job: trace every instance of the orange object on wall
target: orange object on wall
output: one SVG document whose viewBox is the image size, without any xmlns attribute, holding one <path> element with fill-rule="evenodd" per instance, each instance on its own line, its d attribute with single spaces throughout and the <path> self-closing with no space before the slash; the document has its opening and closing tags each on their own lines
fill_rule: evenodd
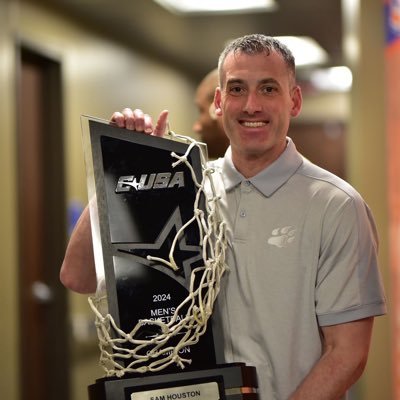
<svg viewBox="0 0 400 400">
<path fill-rule="evenodd" d="M 386 75 L 386 110 L 388 177 L 390 229 L 389 235 L 390 241 L 390 264 L 391 272 L 393 308 L 392 307 L 393 317 L 393 365 L 394 399 L 400 399 L 400 341 L 396 339 L 400 336 L 400 0 L 385 0 L 384 3 L 386 38 L 385 61 Z"/>
</svg>

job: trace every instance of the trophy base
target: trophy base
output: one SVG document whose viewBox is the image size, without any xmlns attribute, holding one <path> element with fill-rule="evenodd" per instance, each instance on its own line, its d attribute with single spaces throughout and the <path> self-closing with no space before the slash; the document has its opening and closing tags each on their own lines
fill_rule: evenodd
<svg viewBox="0 0 400 400">
<path fill-rule="evenodd" d="M 258 400 L 256 368 L 240 363 L 219 365 L 210 369 L 147 376 L 115 378 L 101 378 L 88 387 L 89 400 L 174 400 L 183 399 L 206 400 Z"/>
</svg>

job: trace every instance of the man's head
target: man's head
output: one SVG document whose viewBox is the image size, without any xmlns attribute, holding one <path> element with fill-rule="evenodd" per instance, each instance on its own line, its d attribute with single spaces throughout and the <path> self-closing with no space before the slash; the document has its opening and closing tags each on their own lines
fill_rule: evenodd
<svg viewBox="0 0 400 400">
<path fill-rule="evenodd" d="M 193 131 L 200 135 L 200 140 L 207 144 L 208 150 L 208 154 L 210 158 L 217 158 L 223 155 L 229 144 L 229 140 L 225 134 L 223 129 L 222 120 L 218 118 L 215 112 L 214 99 L 215 90 L 218 85 L 218 70 L 214 69 L 205 76 L 198 86 L 195 97 L 195 103 L 199 111 L 199 115 L 193 126 Z"/>
<path fill-rule="evenodd" d="M 224 49 L 220 55 L 218 62 L 219 86 L 223 87 L 224 83 L 223 78 L 223 67 L 226 57 L 231 53 L 241 53 L 249 55 L 255 55 L 264 53 L 267 56 L 274 52 L 278 53 L 282 58 L 288 68 L 288 72 L 293 80 L 293 84 L 295 84 L 295 60 L 293 55 L 289 49 L 281 42 L 273 37 L 260 34 L 253 34 L 244 36 L 230 42 Z"/>
<path fill-rule="evenodd" d="M 301 109 L 302 98 L 300 88 L 296 85 L 294 59 L 290 51 L 276 39 L 261 35 L 250 35 L 238 39 L 229 44 L 222 53 L 219 62 L 219 75 L 220 87 L 216 89 L 215 100 L 216 113 L 223 119 L 225 132 L 229 138 L 232 149 L 232 156 L 236 167 L 243 173 L 243 166 L 247 167 L 250 161 L 254 166 L 254 170 L 260 170 L 274 161 L 284 150 L 286 146 L 286 138 L 291 118 L 297 116 Z"/>
</svg>

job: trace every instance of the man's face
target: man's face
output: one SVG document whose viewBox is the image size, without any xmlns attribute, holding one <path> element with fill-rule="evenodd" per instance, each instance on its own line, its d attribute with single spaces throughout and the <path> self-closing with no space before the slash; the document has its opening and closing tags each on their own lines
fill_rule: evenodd
<svg viewBox="0 0 400 400">
<path fill-rule="evenodd" d="M 193 126 L 193 131 L 200 135 L 200 140 L 207 144 L 209 157 L 212 158 L 222 157 L 229 144 L 229 140 L 224 132 L 221 118 L 217 117 L 215 113 L 215 108 L 213 103 L 215 90 L 218 84 L 216 75 L 215 80 L 207 79 L 200 84 L 196 92 L 195 103 L 198 109 L 199 113 L 198 117 Z"/>
<path fill-rule="evenodd" d="M 262 159 L 265 164 L 271 163 L 284 151 L 286 144 L 286 137 L 291 117 L 299 114 L 301 107 L 301 93 L 281 56 L 273 50 L 269 55 L 262 53 L 254 55 L 248 55 L 244 53 L 229 53 L 223 65 L 222 76 L 222 87 L 217 89 L 215 100 L 216 111 L 223 119 L 225 131 L 230 140 L 234 160 Z"/>
</svg>

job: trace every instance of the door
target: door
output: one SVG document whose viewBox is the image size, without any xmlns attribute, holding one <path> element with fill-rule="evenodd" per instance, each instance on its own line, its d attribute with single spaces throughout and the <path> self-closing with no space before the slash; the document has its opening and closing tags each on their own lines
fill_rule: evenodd
<svg viewBox="0 0 400 400">
<path fill-rule="evenodd" d="M 59 63 L 23 46 L 18 47 L 19 60 L 17 105 L 18 131 L 18 188 L 19 216 L 20 320 L 21 394 L 23 400 L 69 400 L 68 360 L 67 310 L 66 293 L 59 281 L 58 275 L 65 248 L 65 214 L 63 143 L 61 91 L 61 68 Z"/>
</svg>

